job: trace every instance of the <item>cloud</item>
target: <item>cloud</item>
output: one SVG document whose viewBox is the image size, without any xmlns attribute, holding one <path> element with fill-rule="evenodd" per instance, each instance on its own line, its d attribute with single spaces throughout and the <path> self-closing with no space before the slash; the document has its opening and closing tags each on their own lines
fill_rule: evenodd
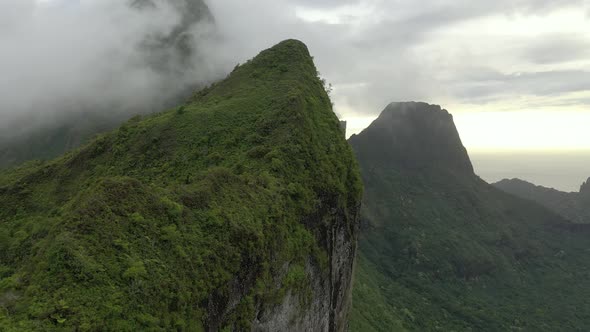
<svg viewBox="0 0 590 332">
<path fill-rule="evenodd" d="M 538 40 L 532 42 L 530 46 L 526 50 L 524 56 L 528 58 L 533 63 L 541 65 L 585 60 L 590 56 L 590 39 L 580 36 L 562 35 L 554 35 L 544 36 Z"/>
<path fill-rule="evenodd" d="M 255 1 L 219 0 L 210 2 L 212 9 L 226 37 L 232 40 L 234 56 L 245 58 L 253 55 L 257 50 L 285 38 L 299 38 L 307 43 L 321 72 L 335 87 L 334 94 L 337 110 L 345 116 L 374 115 L 391 100 L 423 100 L 442 103 L 480 102 L 485 103 L 521 93 L 541 96 L 588 89 L 583 79 L 582 63 L 571 63 L 585 57 L 590 34 L 583 9 L 589 7 L 585 0 L 508 0 L 492 1 L 452 0 L 399 1 L 381 0 L 319 1 L 297 0 L 265 0 Z M 571 36 L 574 30 L 576 39 L 564 40 L 563 35 Z"/>
<path fill-rule="evenodd" d="M 171 98 L 190 88 L 221 77 L 226 69 L 216 63 L 214 57 L 208 57 L 205 49 L 199 49 L 211 42 L 211 29 L 205 7 L 195 7 L 199 2 L 151 0 L 122 1 L 118 0 L 57 0 L 42 2 L 30 0 L 5 0 L 0 3 L 0 88 L 0 130 L 4 135 L 13 134 L 15 127 L 22 131 L 50 122 L 59 122 L 62 118 L 85 112 L 106 113 L 102 116 L 128 114 L 158 110 Z"/>
<path fill-rule="evenodd" d="M 172 96 L 187 88 L 222 77 L 237 63 L 251 58 L 261 50 L 287 38 L 297 38 L 307 43 L 323 76 L 334 85 L 334 97 L 337 112 L 345 117 L 375 116 L 390 101 L 417 100 L 446 104 L 506 102 L 525 95 L 545 101 L 555 95 L 580 92 L 589 89 L 581 69 L 590 66 L 587 52 L 590 35 L 587 13 L 590 8 L 586 0 L 509 0 L 487 1 L 459 0 L 426 0 L 418 2 L 409 0 L 207 0 L 215 21 L 215 38 L 211 38 L 210 27 L 192 23 L 186 6 L 199 1 L 173 0 L 141 0 L 155 4 L 140 10 L 121 0 L 53 0 L 42 5 L 32 0 L 4 0 L 0 6 L 0 69 L 3 73 L 0 83 L 0 126 L 16 121 L 17 115 L 31 121 L 30 114 L 45 114 L 39 121 L 47 121 L 47 114 L 70 114 L 71 110 L 97 108 L 103 110 L 156 109 Z M 567 99 L 580 101 L 579 107 L 590 107 L 584 96 Z M 183 54 L 181 45 L 190 45 L 188 57 Z M 183 44 L 184 36 L 188 36 L 188 44 Z"/>
<path fill-rule="evenodd" d="M 583 70 L 558 70 L 535 72 L 519 72 L 506 74 L 487 68 L 472 68 L 459 73 L 446 83 L 453 95 L 467 103 L 485 103 L 499 99 L 504 99 L 508 100 L 517 98 L 521 96 L 544 97 L 544 102 L 548 98 L 580 92 L 590 91 L 590 72 Z M 581 105 L 585 105 L 584 99 L 579 99 Z"/>
</svg>

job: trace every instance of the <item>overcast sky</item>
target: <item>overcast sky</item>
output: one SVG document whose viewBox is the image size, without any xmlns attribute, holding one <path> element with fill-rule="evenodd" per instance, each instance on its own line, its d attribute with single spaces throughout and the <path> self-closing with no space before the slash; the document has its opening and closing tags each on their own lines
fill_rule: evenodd
<svg viewBox="0 0 590 332">
<path fill-rule="evenodd" d="M 298 38 L 308 45 L 321 73 L 334 87 L 333 97 L 338 115 L 349 122 L 349 134 L 361 131 L 392 101 L 423 101 L 441 105 L 452 113 L 464 143 L 471 154 L 478 173 L 488 181 L 517 176 L 540 184 L 573 191 L 586 179 L 590 148 L 590 0 L 206 0 L 215 19 L 215 27 L 198 20 L 185 26 L 193 11 L 184 9 L 188 0 L 150 0 L 155 6 L 129 6 L 132 0 L 0 0 L 0 139 L 11 139 L 43 125 L 59 124 L 63 117 L 81 111 L 120 112 L 123 117 L 144 109 L 148 111 L 161 108 L 165 100 L 176 100 L 178 93 L 225 77 L 238 62 L 244 62 L 262 50 L 288 38 Z M 189 39 L 161 38 L 174 35 L 180 25 Z M 167 47 L 157 40 L 173 40 L 177 47 Z M 192 51 L 187 59 L 184 51 L 186 44 Z"/>
<path fill-rule="evenodd" d="M 590 149 L 590 0 L 227 0 L 206 0 L 213 13 L 223 43 L 214 44 L 200 40 L 198 26 L 193 31 L 203 57 L 193 59 L 190 70 L 183 62 L 167 77 L 147 66 L 145 50 L 139 47 L 149 35 L 165 34 L 175 27 L 183 12 L 165 4 L 184 1 L 152 0 L 161 5 L 159 10 L 138 12 L 129 8 L 127 0 L 0 0 L 0 128 L 16 115 L 84 107 L 109 102 L 151 104 L 153 98 L 172 85 L 210 81 L 222 77 L 235 66 L 285 38 L 298 38 L 308 45 L 322 74 L 334 87 L 333 97 L 338 115 L 349 122 L 349 134 L 360 131 L 370 123 L 389 102 L 414 100 L 439 104 L 453 113 L 464 143 L 471 151 L 504 150 Z"/>
<path fill-rule="evenodd" d="M 182 0 L 156 0 L 156 6 L 134 4 L 129 0 L 0 0 L 0 143 L 3 138 L 11 139 L 21 134 L 25 136 L 32 130 L 63 124 L 64 117 L 73 118 L 73 113 L 98 113 L 102 116 L 119 119 L 132 116 L 136 113 L 162 110 L 167 100 L 174 100 L 182 92 L 224 77 L 227 65 L 212 54 L 203 54 L 200 50 L 209 50 L 208 38 L 212 29 L 206 20 L 198 20 L 183 4 Z M 146 4 L 151 0 L 141 0 Z"/>
<path fill-rule="evenodd" d="M 466 145 L 472 150 L 517 149 L 590 149 L 590 0 L 249 0 L 209 0 L 209 4 L 222 32 L 230 40 L 228 53 L 244 60 L 262 49 L 284 38 L 298 38 L 307 43 L 322 74 L 335 86 L 334 95 L 337 113 L 349 122 L 352 133 L 361 130 L 391 101 L 417 100 L 440 104 L 453 113 Z"/>
</svg>

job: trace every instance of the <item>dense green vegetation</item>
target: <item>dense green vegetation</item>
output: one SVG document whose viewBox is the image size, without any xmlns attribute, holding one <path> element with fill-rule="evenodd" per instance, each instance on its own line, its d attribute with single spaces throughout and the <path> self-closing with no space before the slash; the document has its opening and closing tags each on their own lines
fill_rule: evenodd
<svg viewBox="0 0 590 332">
<path fill-rule="evenodd" d="M 460 158 L 464 150 L 460 144 L 454 147 L 448 144 L 456 134 L 451 117 L 443 124 L 445 111 L 433 109 L 426 111 L 419 105 L 409 107 L 411 116 L 400 115 L 397 108 L 387 110 L 375 123 L 361 134 L 349 139 L 359 160 L 365 188 L 359 248 L 360 252 L 353 295 L 351 331 L 586 331 L 590 323 L 590 261 L 587 256 L 590 240 L 586 232 L 532 202 L 513 197 L 483 182 L 468 168 L 468 160 L 450 160 L 441 154 L 441 150 Z M 389 157 L 390 152 L 407 151 L 411 147 L 418 160 L 410 153 Z"/>
<path fill-rule="evenodd" d="M 590 224 L 590 189 L 585 189 L 590 180 L 581 186 L 580 192 L 564 192 L 551 188 L 542 187 L 519 179 L 505 179 L 492 185 L 506 192 L 525 199 L 531 200 L 540 204 L 569 220 L 576 223 Z"/>
<path fill-rule="evenodd" d="M 333 221 L 334 211 L 338 211 L 353 230 L 361 194 L 360 178 L 353 155 L 340 130 L 338 122 L 305 44 L 292 40 L 283 42 L 236 69 L 224 80 L 198 93 L 186 104 L 163 113 L 132 119 L 113 132 L 102 135 L 81 148 L 50 162 L 35 162 L 0 172 L 0 331 L 153 331 L 164 330 L 197 331 L 205 329 L 248 329 L 257 312 L 278 302 L 290 289 L 300 296 L 303 307 L 309 295 L 303 265 L 310 260 L 328 273 L 329 258 L 322 237 Z"/>
</svg>

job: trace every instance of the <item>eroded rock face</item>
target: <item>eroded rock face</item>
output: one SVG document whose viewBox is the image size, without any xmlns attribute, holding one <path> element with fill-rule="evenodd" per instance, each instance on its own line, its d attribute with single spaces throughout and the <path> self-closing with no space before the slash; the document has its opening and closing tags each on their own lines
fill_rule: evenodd
<svg viewBox="0 0 590 332">
<path fill-rule="evenodd" d="M 301 292 L 288 291 L 278 304 L 258 304 L 257 314 L 252 326 L 252 331 L 262 332 L 285 331 L 299 332 L 304 331 L 333 332 L 348 331 L 348 317 L 352 302 L 352 286 L 359 228 L 360 205 L 346 213 L 341 211 L 331 215 L 324 215 L 324 220 L 332 220 L 331 226 L 325 230 L 323 234 L 317 234 L 325 243 L 328 256 L 328 268 L 319 264 L 315 258 L 311 257 L 306 261 L 305 268 L 306 277 L 310 282 L 308 290 Z M 224 322 L 252 286 L 253 279 L 245 278 L 248 280 L 236 280 L 233 284 L 231 295 L 220 303 L 218 299 L 211 299 L 210 303 L 215 304 L 208 309 L 211 316 L 207 327 L 207 331 L 218 331 L 222 326 Z M 281 288 L 281 282 L 289 270 L 289 265 L 285 264 L 281 270 L 281 274 L 275 276 L 276 284 L 267 286 L 277 290 Z"/>
<path fill-rule="evenodd" d="M 362 136 L 356 135 L 350 138 L 351 143 L 367 146 L 363 149 L 359 149 L 360 158 L 365 160 L 370 159 L 384 165 L 388 165 L 410 170 L 420 170 L 432 168 L 444 168 L 458 173 L 473 174 L 473 168 L 466 151 L 463 146 L 451 115 L 439 106 L 416 102 L 403 102 L 389 104 L 378 118 L 364 132 Z"/>
<path fill-rule="evenodd" d="M 313 331 L 332 332 L 348 330 L 348 316 L 352 301 L 352 285 L 358 237 L 360 205 L 348 211 L 339 211 L 334 213 L 334 208 L 329 208 L 320 220 L 331 220 L 330 226 L 317 235 L 324 241 L 328 255 L 328 269 L 321 266 L 315 259 L 311 258 L 306 261 L 305 271 L 311 283 L 310 292 L 311 298 L 306 300 L 306 294 L 294 294 L 290 291 L 278 305 L 260 308 L 253 326 L 253 331 Z M 278 281 L 284 276 L 279 276 Z M 285 267 L 286 272 L 289 267 Z"/>
</svg>

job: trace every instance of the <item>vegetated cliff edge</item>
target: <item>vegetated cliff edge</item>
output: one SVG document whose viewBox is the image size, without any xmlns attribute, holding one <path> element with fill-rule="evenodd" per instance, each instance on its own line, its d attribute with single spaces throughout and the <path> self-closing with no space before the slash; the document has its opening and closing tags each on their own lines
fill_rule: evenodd
<svg viewBox="0 0 590 332">
<path fill-rule="evenodd" d="M 281 43 L 234 70 L 228 78 L 196 94 L 185 106 L 143 118 L 134 118 L 116 130 L 101 136 L 82 148 L 47 163 L 32 163 L 0 173 L 0 329 L 13 331 L 79 330 L 153 331 L 160 330 L 198 331 L 239 330 L 274 331 L 341 331 L 346 329 L 362 187 L 355 159 L 339 128 L 339 123 L 305 44 L 291 40 Z"/>
<path fill-rule="evenodd" d="M 537 204 L 505 193 L 486 183 L 475 175 L 450 114 L 438 106 L 421 103 L 395 103 L 388 106 L 377 120 L 361 133 L 353 136 L 349 140 L 359 160 L 365 191 L 361 214 L 362 218 L 351 327 L 352 331 L 508 331 L 513 330 L 536 331 L 581 331 L 590 325 L 590 312 L 587 302 L 590 295 L 590 262 L 587 257 L 590 238 L 575 225 Z"/>
</svg>

